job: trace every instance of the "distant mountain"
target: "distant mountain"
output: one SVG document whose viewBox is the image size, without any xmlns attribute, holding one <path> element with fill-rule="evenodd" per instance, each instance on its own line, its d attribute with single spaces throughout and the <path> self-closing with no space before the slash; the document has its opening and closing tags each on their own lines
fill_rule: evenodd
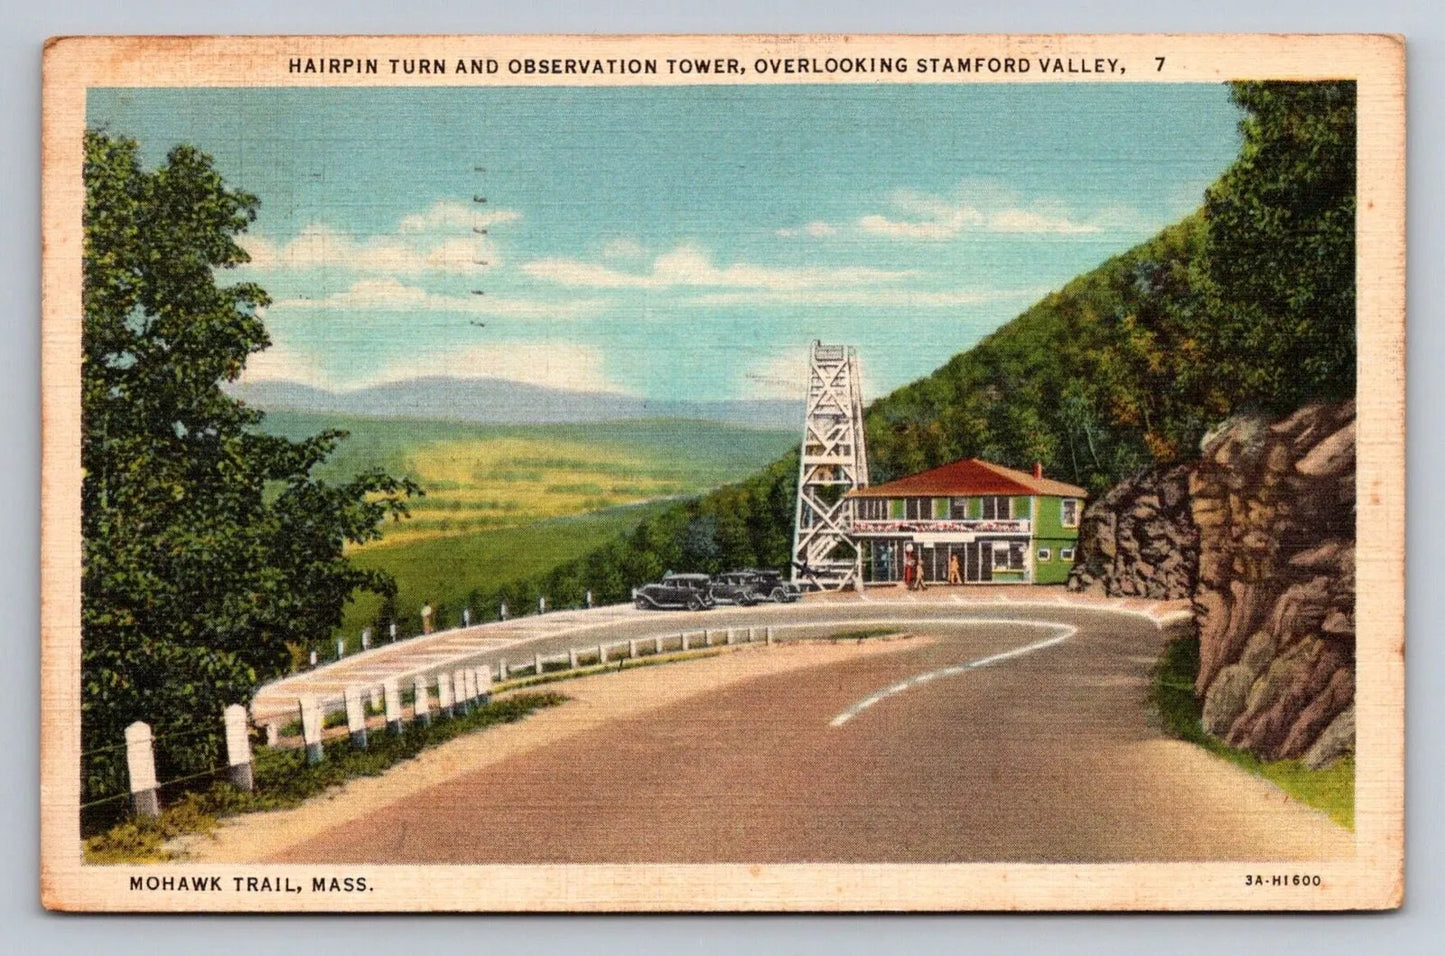
<svg viewBox="0 0 1445 956">
<path fill-rule="evenodd" d="M 488 378 L 462 379 L 447 377 L 426 377 L 338 393 L 290 381 L 271 381 L 229 385 L 228 394 L 264 411 L 298 411 L 387 418 L 414 418 L 489 424 L 585 423 L 648 418 L 694 419 L 764 427 L 801 428 L 803 401 L 763 399 L 706 402 L 654 401 L 614 393 L 569 391 Z"/>
</svg>

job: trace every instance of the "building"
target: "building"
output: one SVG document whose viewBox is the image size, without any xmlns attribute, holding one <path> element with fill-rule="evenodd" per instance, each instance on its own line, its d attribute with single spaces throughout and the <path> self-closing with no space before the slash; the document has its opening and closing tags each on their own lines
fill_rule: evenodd
<svg viewBox="0 0 1445 956">
<path fill-rule="evenodd" d="M 894 583 L 902 579 L 905 550 L 909 544 L 920 557 L 926 583 L 945 583 L 949 578 L 950 561 L 956 557 L 963 582 L 1064 583 L 1072 566 L 1086 490 L 1044 477 L 1037 463 L 1032 474 L 976 459 L 966 459 L 883 484 L 851 490 L 850 535 L 860 548 L 864 583 Z"/>
</svg>

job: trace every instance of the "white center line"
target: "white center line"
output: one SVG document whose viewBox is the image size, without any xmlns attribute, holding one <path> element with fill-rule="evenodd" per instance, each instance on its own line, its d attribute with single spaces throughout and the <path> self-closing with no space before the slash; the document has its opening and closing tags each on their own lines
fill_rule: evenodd
<svg viewBox="0 0 1445 956">
<path fill-rule="evenodd" d="M 1053 622 L 1033 621 L 1007 621 L 1011 625 L 1020 625 L 1047 628 L 1056 632 L 1054 636 L 1007 651 L 985 657 L 966 663 L 926 672 L 889 686 L 868 696 L 838 714 L 829 724 L 833 727 L 839 727 L 869 708 L 887 698 L 943 677 L 953 676 L 1037 651 L 1063 642 L 1078 633 L 1076 627 Z"/>
</svg>

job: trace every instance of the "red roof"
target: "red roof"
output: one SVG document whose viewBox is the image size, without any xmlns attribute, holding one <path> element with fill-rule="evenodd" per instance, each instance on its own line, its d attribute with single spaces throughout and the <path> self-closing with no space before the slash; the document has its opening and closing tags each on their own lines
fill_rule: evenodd
<svg viewBox="0 0 1445 956">
<path fill-rule="evenodd" d="M 849 493 L 852 497 L 956 496 L 960 497 L 984 495 L 1042 495 L 1083 498 L 1088 494 L 1083 488 L 1046 478 L 1035 478 L 1029 473 L 976 459 L 964 459 L 884 484 L 860 488 Z"/>
</svg>

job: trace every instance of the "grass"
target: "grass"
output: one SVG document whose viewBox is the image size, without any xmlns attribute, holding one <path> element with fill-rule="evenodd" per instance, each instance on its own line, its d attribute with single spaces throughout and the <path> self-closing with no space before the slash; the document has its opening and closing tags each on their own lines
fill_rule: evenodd
<svg viewBox="0 0 1445 956">
<path fill-rule="evenodd" d="M 532 693 L 492 701 L 470 713 L 450 719 L 435 720 L 428 726 L 409 724 L 401 734 L 379 733 L 370 735 L 367 750 L 355 750 L 344 737 L 324 744 L 325 759 L 317 765 L 306 765 L 303 750 L 258 749 L 254 755 L 253 771 L 256 787 L 248 793 L 226 783 L 214 783 L 208 791 L 190 793 L 165 808 L 157 818 L 133 817 L 83 841 L 85 861 L 96 864 L 158 862 L 176 859 L 166 844 L 180 835 L 210 833 L 224 817 L 293 807 L 316 795 L 356 777 L 379 775 L 394 765 L 417 756 L 423 750 L 480 728 L 518 721 L 536 710 L 562 703 L 568 698 L 554 693 Z"/>
<path fill-rule="evenodd" d="M 1272 783 L 1285 792 L 1308 805 L 1324 812 L 1340 825 L 1354 830 L 1355 779 L 1353 758 L 1343 758 L 1322 769 L 1312 769 L 1297 759 L 1266 761 L 1246 751 L 1231 747 L 1205 733 L 1202 726 L 1202 707 L 1193 690 L 1199 667 L 1199 644 L 1197 636 L 1175 640 L 1169 644 L 1155 669 L 1150 700 L 1158 712 L 1164 731 L 1172 736 L 1196 744 L 1214 755 Z"/>
<path fill-rule="evenodd" d="M 318 478 L 341 481 L 373 467 L 415 479 L 428 494 L 411 502 L 412 517 L 387 528 L 382 542 L 362 546 L 363 551 L 408 541 L 531 524 L 545 519 L 697 493 L 746 476 L 782 455 L 796 440 L 793 432 L 716 423 L 663 420 L 575 425 L 495 426 L 432 421 L 357 418 L 277 411 L 266 416 L 262 428 L 294 439 L 334 427 L 350 432 L 326 463 L 317 469 Z"/>
<path fill-rule="evenodd" d="M 406 635 L 419 631 L 417 612 L 423 602 L 430 602 L 439 612 L 438 628 L 457 626 L 461 608 L 469 604 L 473 592 L 488 593 L 513 580 L 536 577 L 631 530 L 645 518 L 667 507 L 664 503 L 651 503 L 543 521 L 525 527 L 419 540 L 357 551 L 351 557 L 358 567 L 384 570 L 393 576 L 398 584 L 397 614 Z M 375 619 L 383 606 L 380 597 L 362 593 L 347 607 L 337 636 L 344 638 L 350 653 L 358 648 L 360 629 Z M 473 608 L 474 621 L 481 621 L 480 608 Z M 378 632 L 376 641 L 384 641 L 386 636 Z"/>
</svg>

